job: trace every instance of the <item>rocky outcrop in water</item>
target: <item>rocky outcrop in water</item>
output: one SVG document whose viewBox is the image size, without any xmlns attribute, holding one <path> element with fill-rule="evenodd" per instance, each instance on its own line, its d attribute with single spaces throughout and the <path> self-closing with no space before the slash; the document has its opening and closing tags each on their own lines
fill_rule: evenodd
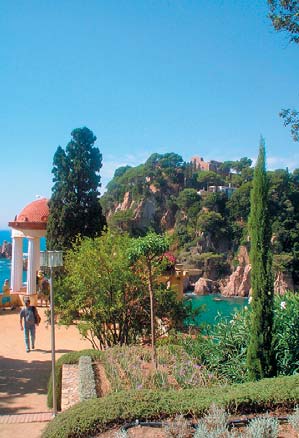
<svg viewBox="0 0 299 438">
<path fill-rule="evenodd" d="M 0 247 L 0 258 L 11 258 L 12 252 L 12 245 L 11 243 L 4 240 L 1 246 Z"/>
<path fill-rule="evenodd" d="M 201 278 L 195 283 L 194 288 L 194 293 L 198 295 L 206 295 L 219 292 L 218 286 L 218 282 L 205 278 Z"/>
</svg>

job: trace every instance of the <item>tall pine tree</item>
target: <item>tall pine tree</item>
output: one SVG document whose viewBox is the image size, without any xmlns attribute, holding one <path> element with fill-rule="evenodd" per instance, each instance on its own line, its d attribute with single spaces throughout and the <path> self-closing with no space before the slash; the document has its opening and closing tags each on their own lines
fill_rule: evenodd
<svg viewBox="0 0 299 438">
<path fill-rule="evenodd" d="M 247 354 L 247 363 L 250 379 L 255 380 L 275 375 L 276 368 L 272 342 L 273 312 L 274 285 L 272 273 L 271 232 L 271 227 L 268 203 L 269 203 L 269 182 L 265 167 L 265 147 L 264 140 L 261 139 L 259 154 L 254 173 L 253 186 L 251 193 L 251 205 L 249 223 L 251 246 L 250 255 L 250 259 L 252 267 L 251 275 L 252 297 L 252 307 L 250 336 Z"/>
<path fill-rule="evenodd" d="M 54 156 L 52 173 L 54 174 L 53 180 L 52 195 L 49 202 L 50 214 L 47 227 L 47 245 L 48 249 L 67 249 L 71 247 L 72 243 L 77 235 L 90 237 L 94 237 L 100 234 L 106 222 L 102 213 L 102 209 L 99 200 L 100 194 L 99 190 L 100 184 L 100 176 L 99 172 L 102 166 L 102 156 L 98 148 L 94 146 L 96 139 L 92 131 L 85 127 L 73 130 L 71 134 L 72 139 L 67 145 L 65 150 L 59 146 Z"/>
</svg>

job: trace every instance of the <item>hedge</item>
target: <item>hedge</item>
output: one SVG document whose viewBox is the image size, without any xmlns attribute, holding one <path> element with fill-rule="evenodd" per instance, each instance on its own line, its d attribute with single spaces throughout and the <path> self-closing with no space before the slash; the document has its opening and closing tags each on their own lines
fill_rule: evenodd
<svg viewBox="0 0 299 438">
<path fill-rule="evenodd" d="M 121 424 L 137 419 L 141 421 L 162 419 L 177 414 L 200 416 L 209 409 L 210 405 L 214 403 L 226 409 L 232 414 L 241 414 L 261 412 L 279 407 L 292 408 L 299 402 L 299 374 L 293 376 L 264 379 L 257 382 L 219 387 L 215 387 L 174 391 L 175 390 L 163 391 L 144 390 L 138 391 L 122 391 L 118 393 L 114 393 L 102 398 L 84 401 L 61 413 L 49 423 L 41 438 L 84 438 L 91 437 L 110 428 L 114 425 Z"/>
<path fill-rule="evenodd" d="M 57 409 L 61 411 L 61 390 L 62 372 L 62 368 L 63 364 L 78 364 L 81 356 L 89 356 L 93 360 L 102 360 L 103 354 L 101 351 L 90 349 L 84 350 L 68 353 L 67 353 L 62 356 L 57 360 L 55 365 L 56 385 L 56 391 Z M 53 408 L 53 395 L 52 376 L 51 374 L 48 383 L 47 403 L 49 408 Z"/>
<path fill-rule="evenodd" d="M 79 397 L 80 401 L 86 400 L 94 398 L 97 398 L 95 378 L 94 371 L 92 365 L 92 360 L 90 356 L 81 356 L 79 360 Z"/>
</svg>

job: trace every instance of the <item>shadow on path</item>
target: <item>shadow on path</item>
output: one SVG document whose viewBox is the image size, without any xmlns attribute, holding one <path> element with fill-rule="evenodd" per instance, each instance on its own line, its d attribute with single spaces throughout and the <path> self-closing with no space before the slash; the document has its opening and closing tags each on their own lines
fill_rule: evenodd
<svg viewBox="0 0 299 438">
<path fill-rule="evenodd" d="M 51 360 L 32 360 L 32 362 L 28 362 L 25 360 L 6 358 L 0 355 L 0 415 L 15 414 L 21 412 L 28 412 L 31 408 L 31 406 L 25 405 L 26 400 L 23 397 L 27 395 L 34 394 L 47 395 L 47 386 L 51 370 Z M 50 351 L 38 349 L 36 351 L 47 353 Z M 30 355 L 35 354 L 32 352 L 28 354 L 28 359 L 31 359 Z M 59 352 L 67 352 L 72 350 L 62 350 Z M 19 398 L 20 404 L 14 403 Z"/>
</svg>

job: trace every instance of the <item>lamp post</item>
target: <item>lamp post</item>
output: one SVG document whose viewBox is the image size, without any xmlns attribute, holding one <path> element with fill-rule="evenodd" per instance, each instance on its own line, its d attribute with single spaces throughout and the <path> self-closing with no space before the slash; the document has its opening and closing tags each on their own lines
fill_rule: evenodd
<svg viewBox="0 0 299 438">
<path fill-rule="evenodd" d="M 50 300 L 51 334 L 51 351 L 52 373 L 52 380 L 53 404 L 53 416 L 57 416 L 57 410 L 56 387 L 55 362 L 55 329 L 54 306 L 53 279 L 53 268 L 59 267 L 63 266 L 63 251 L 41 251 L 40 254 L 40 267 L 46 267 L 50 269 Z"/>
</svg>

